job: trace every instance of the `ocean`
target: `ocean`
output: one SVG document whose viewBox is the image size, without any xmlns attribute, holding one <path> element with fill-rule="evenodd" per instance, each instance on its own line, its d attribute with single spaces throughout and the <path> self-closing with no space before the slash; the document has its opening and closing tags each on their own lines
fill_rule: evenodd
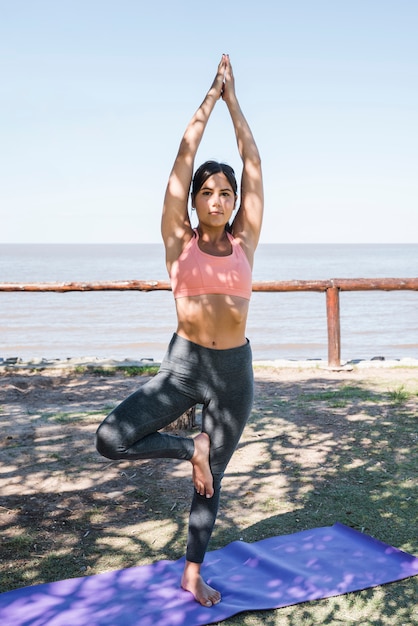
<svg viewBox="0 0 418 626">
<path fill-rule="evenodd" d="M 91 357 L 123 359 L 148 359 L 161 360 L 176 325 L 173 295 L 168 292 L 0 293 L 0 359 L 18 357 L 24 360 Z M 0 282 L 54 282 L 120 280 L 168 280 L 164 262 L 164 252 L 161 244 L 65 244 L 0 244 Z M 394 278 L 418 277 L 418 244 L 261 244 L 257 251 L 253 277 L 254 281 L 389 277 Z M 389 359 L 418 358 L 418 292 L 408 291 L 378 292 L 342 292 L 340 296 L 342 360 L 381 358 Z M 291 293 L 253 293 L 246 332 L 252 343 L 254 360 L 273 360 L 278 359 L 301 360 L 312 359 L 327 360 L 327 332 L 325 294 L 312 292 Z"/>
</svg>

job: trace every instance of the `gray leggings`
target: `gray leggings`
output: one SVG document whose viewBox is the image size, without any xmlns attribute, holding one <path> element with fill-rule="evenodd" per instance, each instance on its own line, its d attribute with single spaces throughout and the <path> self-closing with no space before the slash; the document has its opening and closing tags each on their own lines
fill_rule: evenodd
<svg viewBox="0 0 418 626">
<path fill-rule="evenodd" d="M 227 465 L 237 445 L 252 408 L 253 398 L 253 377 L 251 348 L 249 342 L 240 347 L 226 350 L 216 350 L 203 347 L 174 334 L 157 375 L 127 398 L 109 414 L 97 430 L 96 445 L 100 454 L 111 459 L 134 459 L 167 458 L 190 460 L 195 452 L 193 439 L 157 432 L 175 420 L 195 404 L 202 404 L 202 431 L 208 434 L 211 442 L 210 463 L 214 481 L 214 497 L 207 498 L 194 492 L 190 513 L 186 560 L 202 564 L 212 532 L 218 511 L 221 482 Z"/>
</svg>

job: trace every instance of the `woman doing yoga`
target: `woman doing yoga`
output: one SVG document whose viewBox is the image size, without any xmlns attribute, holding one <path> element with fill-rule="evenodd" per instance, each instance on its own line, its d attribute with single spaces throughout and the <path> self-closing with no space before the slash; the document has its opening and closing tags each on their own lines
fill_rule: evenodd
<svg viewBox="0 0 418 626">
<path fill-rule="evenodd" d="M 236 447 L 252 408 L 253 396 L 253 378 L 251 349 L 245 333 L 247 316 L 252 287 L 251 270 L 261 227 L 263 208 L 263 191 L 260 156 L 251 131 L 238 103 L 232 69 L 228 55 L 222 55 L 214 82 L 185 130 L 167 185 L 162 216 L 162 232 L 166 253 L 166 262 L 175 300 L 178 325 L 157 375 L 117 406 L 97 430 L 97 448 L 102 455 L 111 459 L 132 459 L 169 458 L 186 460 L 191 462 L 194 491 L 190 514 L 185 566 L 181 583 L 203 606 L 211 606 L 221 601 L 221 594 L 203 581 L 200 571 L 218 512 L 221 481 L 228 463 Z M 237 185 L 232 167 L 212 161 L 204 163 L 196 172 L 192 180 L 195 156 L 211 113 L 220 98 L 225 102 L 233 124 L 242 165 L 240 205 L 233 220 L 237 196 Z M 194 438 L 178 437 L 159 431 L 196 404 L 202 404 L 202 432 Z M 197 212 L 198 226 L 193 230 L 187 209 L 190 187 L 192 206 Z"/>
</svg>

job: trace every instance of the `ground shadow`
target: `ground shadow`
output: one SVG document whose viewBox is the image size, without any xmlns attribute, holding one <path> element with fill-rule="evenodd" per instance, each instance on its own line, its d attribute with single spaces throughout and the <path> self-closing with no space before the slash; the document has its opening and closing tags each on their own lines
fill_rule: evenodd
<svg viewBox="0 0 418 626">
<path fill-rule="evenodd" d="M 164 559 L 177 559 L 183 555 L 191 488 L 187 466 L 169 461 L 107 462 L 93 448 L 93 433 L 110 406 L 144 381 L 85 375 L 61 378 L 4 377 L 0 401 L 1 480 L 4 487 L 0 501 L 2 591 L 26 585 L 82 576 L 112 569 L 121 569 Z M 416 469 L 415 464 L 417 393 L 401 393 L 401 383 L 394 389 L 357 378 L 312 372 L 301 380 L 282 380 L 265 372 L 256 381 L 256 399 L 252 415 L 225 479 L 219 520 L 209 549 L 216 549 L 240 538 L 248 542 L 339 522 L 411 552 L 417 549 L 411 529 L 417 518 Z M 342 616 L 351 610 L 360 612 L 364 624 L 394 624 L 413 623 L 413 596 L 417 580 L 410 580 L 330 601 L 231 618 L 228 624 L 277 624 L 278 615 L 290 625 L 347 623 Z"/>
</svg>

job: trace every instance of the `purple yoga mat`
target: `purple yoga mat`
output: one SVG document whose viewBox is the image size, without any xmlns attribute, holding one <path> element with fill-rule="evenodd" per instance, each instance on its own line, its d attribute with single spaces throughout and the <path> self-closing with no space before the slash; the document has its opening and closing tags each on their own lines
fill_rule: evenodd
<svg viewBox="0 0 418 626">
<path fill-rule="evenodd" d="M 409 577 L 418 574 L 417 558 L 338 523 L 330 527 L 318 528 L 280 537 L 274 537 L 251 544 L 239 541 L 207 554 L 202 572 L 207 581 L 222 592 L 222 603 L 210 608 L 203 608 L 195 602 L 191 595 L 179 588 L 184 559 L 177 561 L 161 561 L 154 564 L 96 575 L 17 589 L 0 595 L 0 624 L 10 626 L 198 626 L 218 622 L 243 611 L 271 609 L 360 590 Z"/>
</svg>

